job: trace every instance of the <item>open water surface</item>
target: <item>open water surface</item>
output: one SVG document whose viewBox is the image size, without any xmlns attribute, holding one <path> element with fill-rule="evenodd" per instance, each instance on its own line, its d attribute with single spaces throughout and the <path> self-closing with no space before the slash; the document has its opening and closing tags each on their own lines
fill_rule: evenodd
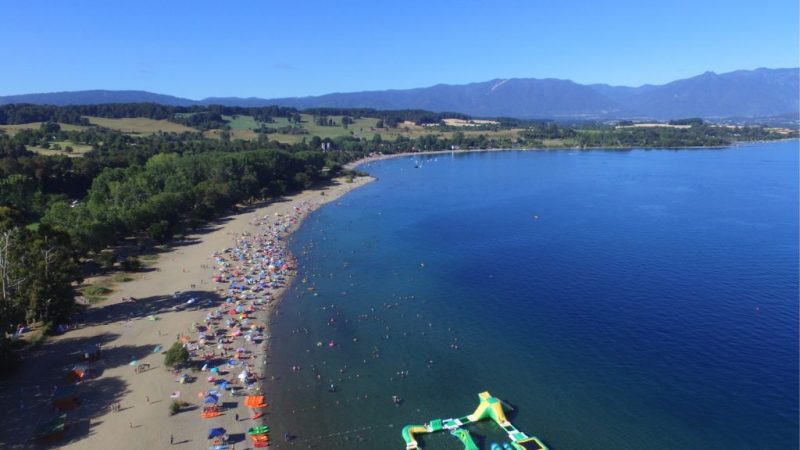
<svg viewBox="0 0 800 450">
<path fill-rule="evenodd" d="M 515 407 L 510 419 L 520 430 L 540 438 L 553 449 L 797 449 L 798 434 L 798 141 L 788 141 L 714 150 L 551 151 L 471 153 L 392 159 L 360 167 L 379 179 L 312 213 L 290 243 L 300 265 L 297 281 L 274 315 L 269 371 L 277 377 L 266 382 L 273 441 L 280 448 L 359 449 L 403 449 L 402 426 L 471 413 L 478 404 L 477 393 L 487 390 Z M 456 438 L 442 432 L 422 439 L 424 449 L 461 449 Z M 503 437 L 489 424 L 470 428 L 483 449 Z M 287 431 L 296 438 L 287 445 L 281 436 Z M 404 399 L 400 406 L 393 405 L 392 394 Z"/>
</svg>

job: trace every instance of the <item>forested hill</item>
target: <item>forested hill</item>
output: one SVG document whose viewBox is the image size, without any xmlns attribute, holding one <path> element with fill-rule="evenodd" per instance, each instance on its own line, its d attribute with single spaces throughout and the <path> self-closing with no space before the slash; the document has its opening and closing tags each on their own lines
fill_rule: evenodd
<svg viewBox="0 0 800 450">
<path fill-rule="evenodd" d="M 213 104 L 246 107 L 277 105 L 302 109 L 322 107 L 336 108 L 421 109 L 437 112 L 452 111 L 477 117 L 501 117 L 567 119 L 611 119 L 650 118 L 663 120 L 690 117 L 710 119 L 733 118 L 753 119 L 780 116 L 796 116 L 800 113 L 799 86 L 800 68 L 743 70 L 722 74 L 711 72 L 661 85 L 645 85 L 638 87 L 611 86 L 603 84 L 582 85 L 568 80 L 523 78 L 501 79 L 463 85 L 438 85 L 425 88 L 326 94 L 321 96 L 266 99 L 257 98 L 212 97 L 201 100 L 193 100 L 141 91 L 86 91 L 20 95 L 0 97 L 0 104 L 19 103 L 70 105 L 145 102 L 176 106 L 207 105 Z"/>
</svg>

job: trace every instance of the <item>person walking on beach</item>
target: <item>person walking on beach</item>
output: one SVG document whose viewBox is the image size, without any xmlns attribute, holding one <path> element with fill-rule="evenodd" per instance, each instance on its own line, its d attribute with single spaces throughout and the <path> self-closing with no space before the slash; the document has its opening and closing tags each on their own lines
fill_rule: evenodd
<svg viewBox="0 0 800 450">
<path fill-rule="evenodd" d="M 239 420 L 239 416 L 237 412 L 235 415 L 235 419 L 238 423 Z"/>
<path fill-rule="evenodd" d="M 170 445 L 174 445 L 174 437 L 171 433 L 170 440 Z"/>
</svg>

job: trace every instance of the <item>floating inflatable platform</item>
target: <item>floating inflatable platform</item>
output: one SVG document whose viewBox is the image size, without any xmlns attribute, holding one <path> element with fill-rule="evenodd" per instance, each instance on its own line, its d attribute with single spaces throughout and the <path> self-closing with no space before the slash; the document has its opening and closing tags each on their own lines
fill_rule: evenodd
<svg viewBox="0 0 800 450">
<path fill-rule="evenodd" d="M 402 434 L 405 441 L 407 450 L 416 450 L 421 448 L 414 435 L 433 433 L 441 431 L 447 431 L 460 440 L 464 446 L 464 450 L 478 450 L 477 446 L 465 427 L 473 423 L 489 419 L 493 421 L 507 434 L 510 444 L 504 442 L 504 446 L 509 446 L 515 450 L 549 450 L 536 436 L 529 436 L 519 430 L 508 421 L 503 410 L 502 402 L 488 392 L 483 392 L 478 395 L 480 402 L 474 413 L 464 417 L 451 419 L 434 419 L 423 425 L 408 425 L 402 429 Z"/>
</svg>

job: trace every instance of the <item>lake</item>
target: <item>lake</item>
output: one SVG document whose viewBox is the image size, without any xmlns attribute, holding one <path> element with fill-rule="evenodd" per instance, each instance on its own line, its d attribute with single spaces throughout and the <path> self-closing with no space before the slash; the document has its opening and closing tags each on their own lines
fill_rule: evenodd
<svg viewBox="0 0 800 450">
<path fill-rule="evenodd" d="M 786 141 L 716 149 L 657 150 L 513 151 L 443 154 L 397 158 L 362 165 L 377 180 L 314 212 L 290 241 L 299 265 L 298 279 L 273 318 L 269 370 L 276 378 L 265 383 L 276 448 L 362 449 L 403 449 L 402 427 L 439 418 L 461 417 L 474 411 L 479 393 L 487 390 L 513 407 L 508 416 L 520 430 L 540 438 L 552 449 L 797 449 L 798 429 L 798 141 Z M 422 438 L 424 449 L 462 449 L 458 440 L 444 432 Z M 496 427 L 486 424 L 469 428 L 483 449 L 503 439 Z M 283 440 L 284 431 L 295 437 L 288 445 Z M 403 399 L 399 407 L 392 402 L 392 394 Z"/>
</svg>

